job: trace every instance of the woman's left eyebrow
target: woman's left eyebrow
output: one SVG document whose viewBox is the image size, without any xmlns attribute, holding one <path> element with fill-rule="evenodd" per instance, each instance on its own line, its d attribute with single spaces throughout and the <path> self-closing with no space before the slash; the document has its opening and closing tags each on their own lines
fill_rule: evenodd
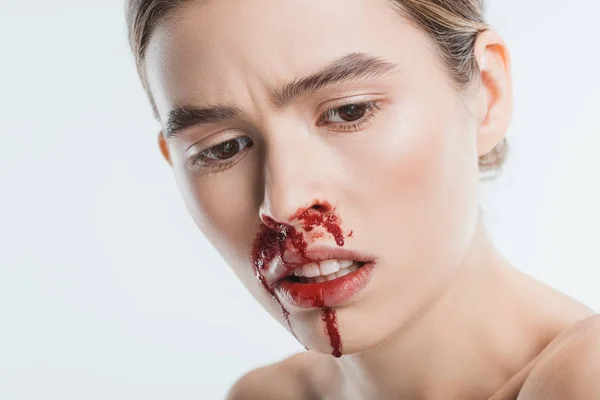
<svg viewBox="0 0 600 400">
<path fill-rule="evenodd" d="M 379 78 L 396 73 L 400 71 L 397 65 L 381 58 L 360 52 L 354 52 L 336 59 L 320 70 L 310 75 L 297 79 L 282 86 L 268 89 L 270 100 L 278 110 L 284 108 L 299 97 L 309 95 L 328 87 L 346 82 Z M 239 118 L 247 118 L 246 113 L 237 106 L 223 105 L 195 106 L 189 105 L 177 106 L 168 112 L 164 132 L 166 138 L 174 137 L 184 130 L 199 125 L 224 122 L 228 120 Z"/>
<path fill-rule="evenodd" d="M 270 93 L 270 98 L 273 104 L 278 108 L 284 108 L 292 102 L 298 97 L 308 95 L 323 89 L 325 87 L 351 81 L 380 78 L 400 71 L 398 65 L 375 56 L 360 52 L 353 52 L 339 58 L 330 63 L 319 71 L 308 76 L 298 79 L 286 84 L 279 88 L 271 88 Z"/>
</svg>

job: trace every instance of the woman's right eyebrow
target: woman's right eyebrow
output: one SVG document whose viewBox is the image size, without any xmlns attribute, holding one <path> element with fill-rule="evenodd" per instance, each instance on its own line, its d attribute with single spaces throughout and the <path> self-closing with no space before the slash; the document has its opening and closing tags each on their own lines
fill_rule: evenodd
<svg viewBox="0 0 600 400">
<path fill-rule="evenodd" d="M 360 52 L 354 52 L 336 59 L 320 70 L 314 73 L 285 84 L 280 87 L 268 89 L 270 101 L 279 109 L 285 108 L 297 98 L 311 94 L 328 87 L 347 82 L 380 78 L 400 71 L 397 65 L 384 59 Z M 201 107 L 186 105 L 176 107 L 168 113 L 164 134 L 168 138 L 173 137 L 186 129 L 199 125 L 222 122 L 230 119 L 241 118 L 247 118 L 246 113 L 238 107 L 226 105 L 217 105 Z"/>
<path fill-rule="evenodd" d="M 229 106 L 219 105 L 204 107 L 200 107 L 188 105 L 176 107 L 169 112 L 163 133 L 166 139 L 173 138 L 182 132 L 182 131 L 195 126 L 221 122 L 232 119 L 243 117 L 247 117 L 245 112 L 239 108 L 234 106 Z"/>
</svg>

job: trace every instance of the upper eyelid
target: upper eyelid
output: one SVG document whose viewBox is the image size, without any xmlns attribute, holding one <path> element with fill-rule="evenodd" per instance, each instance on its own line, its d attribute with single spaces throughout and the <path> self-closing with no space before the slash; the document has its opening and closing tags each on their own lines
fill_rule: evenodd
<svg viewBox="0 0 600 400">
<path fill-rule="evenodd" d="M 324 114 L 329 111 L 334 110 L 350 105 L 372 104 L 376 104 L 381 105 L 386 100 L 378 97 L 369 97 L 365 96 L 360 98 L 352 97 L 348 97 L 342 98 L 324 103 L 321 104 L 317 109 L 316 115 L 320 118 Z M 334 105 L 330 103 L 335 102 Z"/>
<path fill-rule="evenodd" d="M 376 100 L 367 100 L 361 101 L 351 102 L 339 105 L 340 106 L 331 107 L 320 113 L 316 124 L 321 124 L 322 119 L 328 116 L 342 108 L 351 105 L 361 105 L 367 107 L 367 113 L 376 113 L 381 110 L 381 105 L 382 101 Z M 354 122 L 352 121 L 348 121 L 347 124 Z"/>
<path fill-rule="evenodd" d="M 223 145 L 228 142 L 241 139 L 245 137 L 247 137 L 247 135 L 243 135 L 224 140 L 222 141 L 206 148 L 198 152 L 197 155 L 213 150 L 217 147 Z M 248 145 L 247 144 L 244 148 L 248 147 Z"/>
<path fill-rule="evenodd" d="M 232 128 L 230 129 L 221 129 L 208 135 L 201 139 L 195 142 L 187 147 L 186 152 L 188 152 L 195 149 L 194 154 L 204 151 L 219 145 L 230 140 L 232 140 L 248 135 L 238 128 Z M 219 136 L 221 132 L 226 132 L 218 139 L 210 139 Z M 201 151 L 196 149 L 201 148 Z M 203 142 L 209 144 L 202 144 Z"/>
<path fill-rule="evenodd" d="M 375 92 L 371 93 L 364 93 L 345 96 L 327 100 L 320 103 L 317 107 L 317 112 L 320 110 L 328 110 L 326 109 L 341 107 L 345 105 L 353 104 L 357 104 L 369 102 L 374 101 L 381 101 L 383 96 L 385 96 L 384 93 Z"/>
<path fill-rule="evenodd" d="M 352 105 L 366 106 L 370 108 L 371 108 L 379 102 L 375 100 L 365 100 L 363 101 L 359 101 L 349 102 L 335 106 L 330 107 L 325 110 L 322 114 L 324 114 L 328 113 L 332 111 L 336 111 L 342 108 Z"/>
<path fill-rule="evenodd" d="M 210 150 L 217 146 L 221 145 L 231 140 L 239 139 L 244 136 L 239 136 L 236 138 L 230 139 L 219 143 L 215 145 L 198 152 L 189 158 L 191 165 L 195 165 L 197 163 L 201 163 L 204 162 L 199 160 L 203 158 L 202 153 Z M 247 145 L 239 152 L 233 157 L 229 159 L 221 160 L 212 160 L 211 164 L 213 164 L 216 166 L 220 164 L 226 164 L 232 160 L 240 154 L 245 152 L 253 146 L 253 141 L 251 144 Z M 233 162 L 237 164 L 237 161 Z"/>
</svg>

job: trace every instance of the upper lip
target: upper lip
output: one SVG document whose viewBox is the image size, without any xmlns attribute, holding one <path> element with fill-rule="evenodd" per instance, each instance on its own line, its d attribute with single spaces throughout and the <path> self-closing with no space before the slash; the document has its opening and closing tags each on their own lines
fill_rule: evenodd
<svg viewBox="0 0 600 400">
<path fill-rule="evenodd" d="M 267 279 L 273 284 L 288 276 L 293 270 L 303 265 L 308 263 L 334 259 L 341 260 L 351 260 L 365 263 L 373 261 L 374 258 L 356 251 L 340 248 L 324 246 L 313 246 L 305 249 L 302 253 L 295 251 L 285 251 L 281 258 L 282 262 L 274 264 L 268 274 L 272 279 Z"/>
</svg>

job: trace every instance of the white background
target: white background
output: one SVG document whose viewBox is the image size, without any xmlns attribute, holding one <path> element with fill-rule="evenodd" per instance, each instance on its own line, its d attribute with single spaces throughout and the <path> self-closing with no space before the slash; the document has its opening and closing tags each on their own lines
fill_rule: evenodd
<svg viewBox="0 0 600 400">
<path fill-rule="evenodd" d="M 0 9 L 0 399 L 219 399 L 236 378 L 251 368 L 274 361 L 302 349 L 246 292 L 189 219 L 167 165 L 161 158 L 156 145 L 157 124 L 152 118 L 127 46 L 122 1 L 3 0 Z M 504 175 L 487 189 L 484 201 L 493 234 L 508 258 L 519 268 L 595 308 L 600 308 L 598 236 L 600 198 L 597 159 L 600 142 L 600 37 L 597 28 L 600 6 L 597 0 L 492 0 L 488 6 L 488 20 L 503 34 L 512 51 L 516 101 L 514 119 L 508 135 L 513 150 Z"/>
</svg>

